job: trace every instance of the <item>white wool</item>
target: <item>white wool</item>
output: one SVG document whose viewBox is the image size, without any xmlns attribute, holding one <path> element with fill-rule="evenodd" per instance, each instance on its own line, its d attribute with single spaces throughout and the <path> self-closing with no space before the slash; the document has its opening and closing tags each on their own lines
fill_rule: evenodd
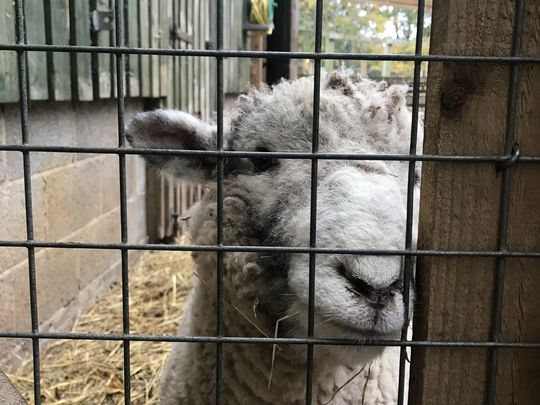
<svg viewBox="0 0 540 405">
<path fill-rule="evenodd" d="M 317 246 L 330 248 L 403 249 L 405 240 L 407 162 L 374 161 L 319 160 L 318 165 L 317 205 Z M 230 159 L 225 163 L 224 204 L 224 244 L 229 245 L 271 245 L 305 247 L 310 243 L 310 217 L 311 160 L 293 159 Z M 315 311 L 315 335 L 320 338 L 397 339 L 409 315 L 405 313 L 401 291 L 403 258 L 396 256 L 321 254 L 316 256 Z M 224 330 L 225 336 L 273 336 L 277 320 L 282 319 L 278 336 L 305 337 L 307 333 L 309 254 L 288 254 L 231 252 L 223 255 Z M 320 102 L 319 147 L 320 152 L 375 154 L 405 154 L 409 152 L 411 116 L 405 105 L 405 86 L 391 86 L 362 79 L 350 72 L 342 71 L 323 75 Z M 313 78 L 303 78 L 292 82 L 285 81 L 262 92 L 254 90 L 239 99 L 237 110 L 225 135 L 225 149 L 240 151 L 279 151 L 310 152 L 312 146 Z M 283 346 L 276 352 L 270 389 L 267 384 L 272 362 L 272 345 L 254 344 L 223 344 L 223 404 L 302 404 L 305 398 L 306 348 L 302 345 Z M 343 383 L 363 368 L 363 372 L 335 395 L 332 404 L 361 404 L 368 405 L 394 404 L 396 400 L 399 348 L 339 346 L 314 346 L 313 395 L 315 404 L 325 404 Z M 215 395 L 215 344 L 183 343 L 174 346 L 162 380 L 162 404 L 211 404 Z M 216 129 L 182 112 L 160 111 L 139 114 L 127 129 L 128 140 L 135 146 L 210 150 L 216 147 Z M 190 229 L 195 244 L 213 244 L 217 242 L 215 177 L 216 159 L 161 157 L 148 157 L 149 162 L 176 176 L 208 182 L 208 191 L 192 218 Z M 194 252 L 199 277 L 184 313 L 180 335 L 214 336 L 216 332 L 216 253 Z"/>
</svg>

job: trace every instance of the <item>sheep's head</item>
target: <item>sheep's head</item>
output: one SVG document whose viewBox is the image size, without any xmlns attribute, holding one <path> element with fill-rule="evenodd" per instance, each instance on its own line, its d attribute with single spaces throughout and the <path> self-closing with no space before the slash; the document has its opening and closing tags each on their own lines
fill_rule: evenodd
<svg viewBox="0 0 540 405">
<path fill-rule="evenodd" d="M 404 248 L 405 232 L 404 186 L 407 172 L 405 163 L 374 161 L 320 160 L 318 164 L 317 215 L 317 246 L 334 248 L 399 249 Z M 315 290 L 316 330 L 318 336 L 360 338 L 373 336 L 394 337 L 398 335 L 406 318 L 402 301 L 402 258 L 398 256 L 319 254 L 316 258 L 316 283 Z M 257 240 L 257 244 L 306 247 L 310 240 L 310 206 L 311 160 L 259 158 L 228 158 L 225 163 L 225 197 L 240 200 L 245 207 L 240 223 L 248 224 L 240 229 L 239 239 Z M 319 151 L 324 152 L 349 153 L 407 153 L 410 115 L 405 105 L 405 88 L 377 83 L 343 72 L 323 75 L 320 98 Z M 265 91 L 252 91 L 239 99 L 236 113 L 224 133 L 224 149 L 237 151 L 312 152 L 313 78 L 304 78 L 291 82 L 283 82 Z M 292 325 L 302 332 L 307 324 L 309 254 L 261 254 L 242 271 L 253 271 L 267 286 L 267 296 L 276 316 L 294 315 Z M 128 138 L 134 147 L 216 150 L 216 128 L 180 111 L 159 110 L 138 114 L 126 130 Z M 174 176 L 215 186 L 216 158 L 207 157 L 148 156 L 148 161 Z"/>
</svg>

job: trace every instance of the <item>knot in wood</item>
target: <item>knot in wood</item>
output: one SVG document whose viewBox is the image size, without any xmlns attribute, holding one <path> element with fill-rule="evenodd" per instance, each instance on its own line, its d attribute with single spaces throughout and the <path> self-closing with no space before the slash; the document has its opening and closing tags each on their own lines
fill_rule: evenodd
<svg viewBox="0 0 540 405">
<path fill-rule="evenodd" d="M 454 110 L 464 104 L 468 94 L 468 92 L 463 86 L 457 85 L 453 85 L 445 90 L 442 95 L 442 104 L 445 108 L 449 109 Z"/>
</svg>

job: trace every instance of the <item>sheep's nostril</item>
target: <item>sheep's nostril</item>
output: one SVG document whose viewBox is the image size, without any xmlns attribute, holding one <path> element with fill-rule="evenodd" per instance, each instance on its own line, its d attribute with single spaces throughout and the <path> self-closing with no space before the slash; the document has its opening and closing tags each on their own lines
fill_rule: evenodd
<svg viewBox="0 0 540 405">
<path fill-rule="evenodd" d="M 349 273 L 344 265 L 340 264 L 338 271 L 342 276 L 348 280 L 351 285 L 347 288 L 355 294 L 364 297 L 369 306 L 375 309 L 380 310 L 386 307 L 391 301 L 395 294 L 396 284 L 394 283 L 388 287 L 384 288 L 375 288 L 363 280 Z"/>
<path fill-rule="evenodd" d="M 345 278 L 349 281 L 351 287 L 350 289 L 359 294 L 363 296 L 368 297 L 372 296 L 376 291 L 375 289 L 366 282 L 356 277 L 348 272 L 344 264 L 340 264 L 338 268 L 338 272 Z"/>
<path fill-rule="evenodd" d="M 379 310 L 383 309 L 387 307 L 394 295 L 384 290 L 382 291 L 375 291 L 373 295 L 366 297 L 368 305 L 373 308 Z"/>
<path fill-rule="evenodd" d="M 386 305 L 387 304 L 383 301 L 378 300 L 374 301 L 373 300 L 369 300 L 368 303 L 369 306 L 375 309 L 379 310 L 383 309 Z"/>
</svg>

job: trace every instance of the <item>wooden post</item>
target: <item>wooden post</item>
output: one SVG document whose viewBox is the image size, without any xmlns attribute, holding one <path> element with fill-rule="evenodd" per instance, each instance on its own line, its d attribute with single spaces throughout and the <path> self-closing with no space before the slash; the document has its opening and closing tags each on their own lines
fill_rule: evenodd
<svg viewBox="0 0 540 405">
<path fill-rule="evenodd" d="M 252 58 L 251 61 L 250 80 L 250 84 L 259 89 L 260 89 L 262 84 L 265 82 L 264 67 L 264 63 L 266 60 L 262 58 Z M 266 41 L 265 34 L 257 32 L 251 32 L 251 49 L 255 51 L 261 51 L 265 50 L 265 43 Z"/>
<path fill-rule="evenodd" d="M 426 109 L 424 154 L 500 155 L 504 153 L 505 132 L 510 73 L 510 64 L 452 63 L 430 63 Z M 497 250 L 500 214 L 501 178 L 493 163 L 457 163 L 429 162 L 423 164 L 419 243 L 419 249 L 464 250 Z M 420 259 L 417 271 L 418 289 L 414 331 L 415 340 L 461 340 L 488 341 L 494 316 L 492 312 L 495 266 L 495 258 L 425 257 Z M 515 7 L 515 0 L 457 0 L 433 2 L 431 53 L 453 55 L 510 55 Z M 485 404 L 488 350 L 480 348 L 413 348 L 412 356 L 409 404 Z M 504 283 L 502 333 L 502 341 L 540 341 L 540 260 L 507 258 Z M 518 163 L 512 167 L 508 244 L 511 251 L 540 251 L 540 166 L 535 164 Z M 540 381 L 540 350 L 499 349 L 498 354 L 497 387 L 497 404 L 537 404 Z M 516 112 L 515 136 L 523 155 L 540 155 L 538 132 L 540 125 L 540 65 L 522 65 L 520 75 Z M 540 51 L 540 24 L 538 18 L 538 4 L 527 0 L 521 55 L 538 55 Z"/>
</svg>

